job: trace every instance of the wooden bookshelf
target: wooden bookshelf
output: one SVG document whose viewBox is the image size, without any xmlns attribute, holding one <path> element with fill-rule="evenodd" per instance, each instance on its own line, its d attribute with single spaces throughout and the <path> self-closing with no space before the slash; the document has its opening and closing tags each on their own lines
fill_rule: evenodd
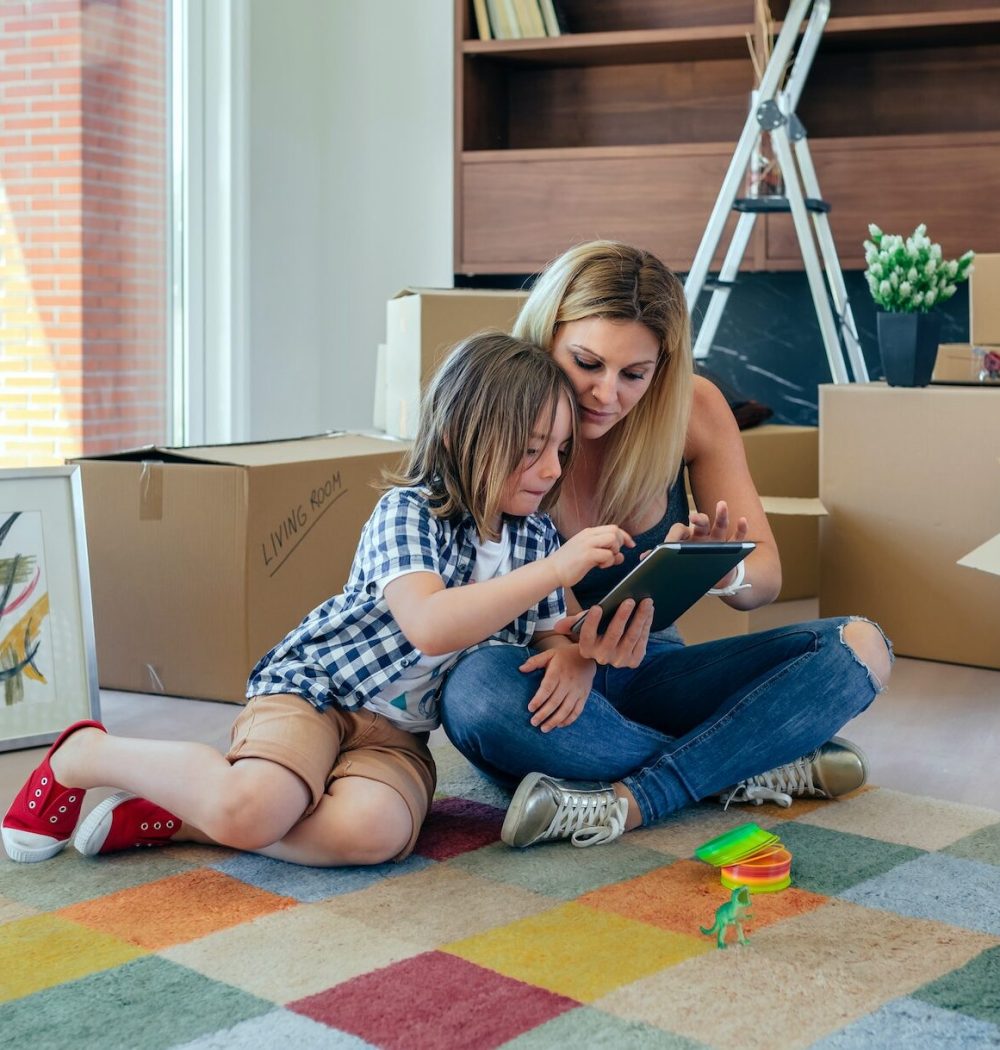
<svg viewBox="0 0 1000 1050">
<path fill-rule="evenodd" d="M 750 0 L 562 0 L 570 32 L 551 38 L 481 41 L 475 32 L 471 0 L 456 0 L 455 273 L 533 273 L 572 242 L 599 236 L 618 237 L 645 245 L 681 271 L 690 266 L 746 115 L 753 78 L 745 37 L 753 13 Z M 992 220 L 1000 194 L 1000 3 L 971 0 L 880 0 L 876 15 L 871 0 L 836 0 L 799 107 L 825 197 L 832 203 L 831 224 L 845 270 L 863 266 L 860 244 L 870 220 L 901 233 L 924 221 L 947 253 L 1000 250 L 1000 225 Z M 800 269 L 801 263 L 788 216 L 769 216 L 758 224 L 744 266 L 753 269 Z M 788 4 L 771 3 L 777 18 Z"/>
</svg>

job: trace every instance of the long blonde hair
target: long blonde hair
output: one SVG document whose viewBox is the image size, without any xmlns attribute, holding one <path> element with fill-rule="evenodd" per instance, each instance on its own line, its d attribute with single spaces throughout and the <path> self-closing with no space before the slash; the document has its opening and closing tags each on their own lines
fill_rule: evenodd
<svg viewBox="0 0 1000 1050">
<path fill-rule="evenodd" d="M 643 509 L 661 498 L 680 471 L 691 405 L 693 365 L 690 336 L 690 323 L 682 284 L 673 272 L 651 253 L 620 242 L 593 241 L 574 246 L 549 264 L 538 278 L 513 327 L 513 334 L 551 350 L 559 325 L 591 317 L 641 323 L 659 340 L 659 354 L 650 386 L 628 415 L 612 429 L 598 479 L 597 508 L 601 522 L 627 522 L 642 516 Z"/>
<path fill-rule="evenodd" d="M 550 354 L 538 346 L 501 332 L 482 332 L 467 338 L 453 349 L 438 370 L 424 395 L 416 439 L 400 472 L 385 475 L 386 484 L 422 487 L 429 491 L 432 511 L 437 517 L 454 520 L 471 513 L 481 537 L 497 541 L 499 535 L 493 527 L 510 476 L 520 467 L 540 416 L 548 412 L 548 434 L 552 429 L 560 399 L 565 399 L 571 408 L 572 430 L 562 475 L 540 504 L 543 511 L 555 503 L 567 467 L 571 463 L 577 437 L 577 409 L 572 385 Z"/>
</svg>

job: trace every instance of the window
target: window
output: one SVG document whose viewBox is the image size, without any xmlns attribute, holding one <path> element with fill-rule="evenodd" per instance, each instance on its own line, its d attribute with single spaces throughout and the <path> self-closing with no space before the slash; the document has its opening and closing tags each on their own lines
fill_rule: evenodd
<svg viewBox="0 0 1000 1050">
<path fill-rule="evenodd" d="M 168 0 L 29 0 L 0 7 L 0 339 L 0 466 L 29 466 L 57 463 L 69 457 L 164 441 L 168 435 L 168 326 L 167 322 L 169 65 Z"/>
</svg>

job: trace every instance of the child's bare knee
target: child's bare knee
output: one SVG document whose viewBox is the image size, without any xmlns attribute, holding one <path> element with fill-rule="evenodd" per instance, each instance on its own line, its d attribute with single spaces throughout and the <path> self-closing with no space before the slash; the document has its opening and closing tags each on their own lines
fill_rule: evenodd
<svg viewBox="0 0 1000 1050">
<path fill-rule="evenodd" d="M 843 641 L 854 653 L 857 658 L 869 671 L 883 688 L 887 685 L 891 673 L 892 657 L 890 648 L 881 630 L 872 622 L 862 619 L 854 619 L 845 624 L 842 631 Z"/>
<path fill-rule="evenodd" d="M 287 833 L 290 823 L 274 811 L 274 799 L 256 790 L 251 782 L 242 782 L 237 778 L 233 778 L 233 782 L 224 797 L 220 798 L 212 820 L 212 827 L 203 829 L 216 841 L 236 849 L 251 851 L 262 849 L 281 839 Z"/>
<path fill-rule="evenodd" d="M 413 819 L 403 798 L 393 789 L 379 783 L 346 777 L 340 784 L 348 791 L 336 793 L 335 797 L 340 804 L 337 811 L 338 837 L 342 849 L 349 857 L 349 864 L 376 864 L 391 860 L 400 854 L 408 844 L 412 834 Z"/>
</svg>

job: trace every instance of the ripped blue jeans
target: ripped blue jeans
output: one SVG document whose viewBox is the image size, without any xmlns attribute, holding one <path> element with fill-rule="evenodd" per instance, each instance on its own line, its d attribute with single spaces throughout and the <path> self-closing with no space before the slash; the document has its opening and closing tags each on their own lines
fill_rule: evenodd
<svg viewBox="0 0 1000 1050">
<path fill-rule="evenodd" d="M 442 697 L 443 724 L 449 738 L 468 760 L 490 777 L 510 787 L 533 770 L 572 780 L 621 781 L 636 799 L 644 824 L 653 823 L 682 807 L 813 751 L 869 706 L 882 687 L 842 639 L 843 628 L 852 618 L 829 618 L 687 647 L 676 637 L 651 637 L 644 662 L 637 669 L 598 668 L 589 698 L 576 723 L 544 733 L 531 725 L 527 705 L 541 681 L 541 672 L 526 674 L 517 670 L 530 651 L 516 646 L 487 646 L 465 655 L 449 673 Z"/>
</svg>

